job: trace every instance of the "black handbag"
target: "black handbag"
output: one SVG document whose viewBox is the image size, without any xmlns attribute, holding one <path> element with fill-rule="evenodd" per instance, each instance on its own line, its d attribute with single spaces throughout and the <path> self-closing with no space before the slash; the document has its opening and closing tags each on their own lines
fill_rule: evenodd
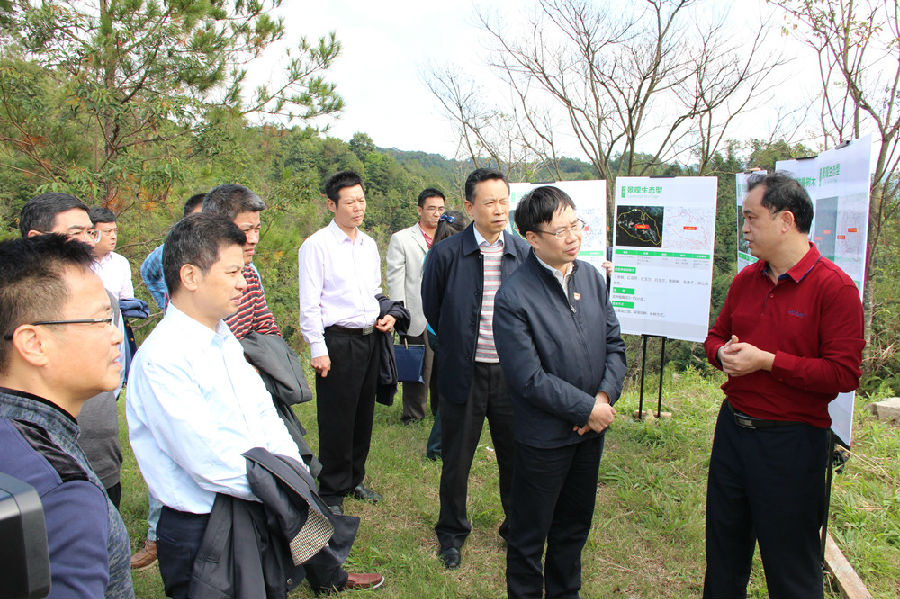
<svg viewBox="0 0 900 599">
<path fill-rule="evenodd" d="M 423 383 L 422 371 L 424 363 L 425 351 L 425 345 L 409 345 L 406 336 L 400 336 L 401 344 L 394 344 L 395 359 L 398 373 L 398 379 L 400 382 Z"/>
</svg>

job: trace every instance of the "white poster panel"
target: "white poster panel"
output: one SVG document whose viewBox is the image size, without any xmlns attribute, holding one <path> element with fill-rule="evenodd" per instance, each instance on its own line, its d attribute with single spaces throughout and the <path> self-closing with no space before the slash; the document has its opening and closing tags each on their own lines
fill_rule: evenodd
<svg viewBox="0 0 900 599">
<path fill-rule="evenodd" d="M 575 204 L 577 216 L 586 222 L 586 228 L 578 258 L 592 264 L 605 275 L 602 265 L 606 258 L 606 234 L 607 228 L 606 205 L 606 182 L 602 180 L 590 180 L 586 181 L 565 181 L 549 183 L 510 183 L 510 196 L 509 231 L 518 236 L 514 221 L 515 210 L 522 197 L 533 189 L 542 185 L 554 185 L 568 194 Z"/>
<path fill-rule="evenodd" d="M 715 237 L 717 179 L 713 177 L 619 177 L 616 181 L 616 204 L 611 298 L 624 333 L 653 335 L 698 342 L 704 341 L 708 331 Z"/>
<path fill-rule="evenodd" d="M 856 283 L 862 301 L 864 289 L 869 197 L 871 173 L 871 135 L 842 147 L 824 152 L 814 159 L 779 161 L 776 165 L 778 171 L 788 172 L 804 185 L 814 204 L 814 217 L 809 238 L 815 243 L 821 254 L 836 264 Z M 840 393 L 829 405 L 833 432 L 849 446 L 852 436 L 852 421 L 855 393 Z"/>
<path fill-rule="evenodd" d="M 742 229 L 744 220 L 742 208 L 743 200 L 747 193 L 747 180 L 754 175 L 765 175 L 768 171 L 761 170 L 753 172 L 739 173 L 735 174 L 736 180 L 736 212 L 737 234 L 737 272 L 739 272 L 748 265 L 756 262 L 757 258 L 751 255 L 749 250 L 749 246 L 742 236 Z"/>
</svg>

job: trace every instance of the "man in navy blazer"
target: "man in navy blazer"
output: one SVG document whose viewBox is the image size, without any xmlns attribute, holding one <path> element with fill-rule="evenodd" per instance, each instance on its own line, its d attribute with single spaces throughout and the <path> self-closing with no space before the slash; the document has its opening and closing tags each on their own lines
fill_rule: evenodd
<svg viewBox="0 0 900 599">
<path fill-rule="evenodd" d="M 576 216 L 571 198 L 556 187 L 542 185 L 523 198 L 515 213 L 517 228 L 533 248 L 525 263 L 504 283 L 495 300 L 494 331 L 515 414 L 515 455 L 508 534 L 507 579 L 508 597 L 578 597 L 581 584 L 581 551 L 588 537 L 595 502 L 598 471 L 606 430 L 616 414 L 613 405 L 621 393 L 626 368 L 625 348 L 617 318 L 607 296 L 605 278 L 592 265 L 577 261 L 585 223 Z M 542 565 L 545 542 L 547 559 Z"/>
<path fill-rule="evenodd" d="M 447 569 L 458 568 L 461 558 L 460 549 L 472 528 L 465 514 L 468 476 L 486 416 L 498 462 L 500 495 L 504 511 L 508 516 L 513 462 L 512 407 L 494 343 L 492 327 L 494 297 L 502 281 L 511 275 L 526 258 L 529 248 L 525 241 L 507 232 L 509 209 L 509 186 L 503 174 L 496 169 L 482 169 L 472 171 L 465 184 L 465 209 L 474 221 L 463 232 L 437 243 L 426 259 L 421 290 L 424 314 L 439 338 L 441 358 L 438 380 L 442 406 L 440 412 L 443 433 L 440 514 L 435 529 L 440 546 L 439 556 Z M 506 519 L 500 526 L 501 537 L 506 535 Z"/>
</svg>

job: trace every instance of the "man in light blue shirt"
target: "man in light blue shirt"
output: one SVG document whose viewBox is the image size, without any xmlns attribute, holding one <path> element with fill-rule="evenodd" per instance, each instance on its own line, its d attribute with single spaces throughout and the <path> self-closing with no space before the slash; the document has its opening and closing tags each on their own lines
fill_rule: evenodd
<svg viewBox="0 0 900 599">
<path fill-rule="evenodd" d="M 296 446 L 277 414 L 262 379 L 244 358 L 242 347 L 222 319 L 236 311 L 246 285 L 243 275 L 245 235 L 229 220 L 217 215 L 195 214 L 177 223 L 166 239 L 162 262 L 170 298 L 164 319 L 144 342 L 133 364 L 127 389 L 127 413 L 131 444 L 150 493 L 164 505 L 157 528 L 157 548 L 160 572 L 169 597 L 187 597 L 192 569 L 217 492 L 246 500 L 259 501 L 250 489 L 246 475 L 246 461 L 242 454 L 257 446 L 303 463 Z M 337 563 L 319 590 L 378 586 L 384 579 L 378 575 L 348 575 Z"/>
</svg>

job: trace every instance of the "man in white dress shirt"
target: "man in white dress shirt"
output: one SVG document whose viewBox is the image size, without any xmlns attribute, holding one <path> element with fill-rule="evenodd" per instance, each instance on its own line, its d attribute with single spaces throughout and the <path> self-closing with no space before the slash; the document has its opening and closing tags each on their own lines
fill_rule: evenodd
<svg viewBox="0 0 900 599">
<path fill-rule="evenodd" d="M 402 301 L 411 314 L 411 319 L 407 334 L 408 344 L 425 345 L 425 357 L 422 373 L 423 383 L 404 382 L 402 394 L 403 406 L 401 420 L 405 425 L 424 419 L 429 387 L 431 392 L 431 410 L 434 415 L 438 405 L 438 395 L 433 367 L 434 353 L 426 340 L 425 332 L 426 322 L 422 308 L 421 293 L 422 270 L 426 252 L 431 249 L 438 222 L 445 209 L 445 195 L 435 188 L 427 188 L 419 194 L 417 204 L 418 221 L 415 225 L 394 233 L 391 237 L 387 252 L 386 274 L 391 300 Z"/>
<path fill-rule="evenodd" d="M 94 252 L 96 260 L 93 270 L 99 275 L 106 289 L 118 299 L 131 299 L 135 297 L 131 276 L 130 265 L 126 257 L 114 252 L 117 242 L 117 235 L 118 231 L 116 215 L 109 208 L 93 207 L 88 210 L 89 216 L 95 227 L 100 233 L 99 238 L 94 245 Z"/>
<path fill-rule="evenodd" d="M 225 217 L 200 213 L 188 216 L 173 227 L 165 242 L 163 265 L 170 298 L 165 317 L 143 344 L 134 361 L 127 389 L 127 413 L 132 447 L 151 494 L 163 504 L 157 530 L 158 562 L 168 597 L 187 597 L 193 565 L 217 492 L 248 500 L 257 500 L 247 482 L 245 452 L 257 446 L 303 463 L 295 444 L 277 414 L 262 379 L 244 357 L 242 347 L 222 319 L 236 311 L 246 285 L 243 275 L 245 235 Z M 323 581 L 318 590 L 378 586 L 383 579 L 378 575 L 347 576 L 337 564 L 331 581 Z"/>
<path fill-rule="evenodd" d="M 305 240 L 299 251 L 299 289 L 301 334 L 310 346 L 311 365 L 316 371 L 317 416 L 319 431 L 319 457 L 323 467 L 318 479 L 320 496 L 337 513 L 341 513 L 344 496 L 376 502 L 383 497 L 364 486 L 365 465 L 371 441 L 376 386 L 380 362 L 380 345 L 373 331 L 389 332 L 396 321 L 390 314 L 380 318 L 380 308 L 375 296 L 381 293 L 381 269 L 379 253 L 374 240 L 359 229 L 365 215 L 366 201 L 362 180 L 355 172 L 343 171 L 330 176 L 325 185 L 328 209 L 335 214 L 330 224 Z"/>
</svg>

